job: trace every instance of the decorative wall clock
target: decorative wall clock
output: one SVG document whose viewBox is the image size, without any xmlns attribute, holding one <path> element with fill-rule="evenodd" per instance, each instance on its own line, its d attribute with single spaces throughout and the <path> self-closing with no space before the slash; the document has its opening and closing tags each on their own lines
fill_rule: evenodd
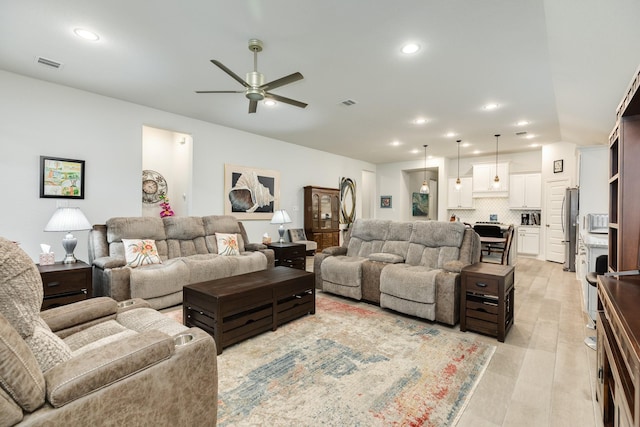
<svg viewBox="0 0 640 427">
<path fill-rule="evenodd" d="M 152 170 L 143 170 L 142 175 L 142 199 L 143 203 L 151 204 L 160 202 L 160 196 L 167 194 L 168 189 L 166 181 L 160 173 Z"/>
</svg>

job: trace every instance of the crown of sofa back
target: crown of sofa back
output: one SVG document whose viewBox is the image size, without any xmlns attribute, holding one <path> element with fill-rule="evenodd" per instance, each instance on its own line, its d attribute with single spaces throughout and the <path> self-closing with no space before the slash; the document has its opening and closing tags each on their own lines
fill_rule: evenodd
<svg viewBox="0 0 640 427">
<path fill-rule="evenodd" d="M 357 219 L 354 223 L 352 227 L 351 235 L 347 249 L 347 256 L 356 257 L 367 257 L 371 254 L 381 252 L 386 239 L 391 221 L 387 220 L 369 219 Z"/>
<path fill-rule="evenodd" d="M 212 215 L 203 217 L 167 217 L 163 218 L 149 217 L 115 217 L 107 220 L 107 240 L 110 256 L 119 256 L 124 257 L 124 246 L 121 239 L 150 239 L 155 241 L 158 253 L 163 260 L 200 254 L 219 253 L 215 233 L 228 233 L 237 234 L 240 252 L 245 251 L 246 232 L 239 221 L 235 217 L 228 215 Z"/>
</svg>

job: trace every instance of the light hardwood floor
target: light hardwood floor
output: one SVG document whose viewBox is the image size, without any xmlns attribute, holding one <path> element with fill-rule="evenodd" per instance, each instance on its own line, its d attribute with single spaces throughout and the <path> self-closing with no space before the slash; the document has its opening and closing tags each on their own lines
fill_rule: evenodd
<svg viewBox="0 0 640 427">
<path fill-rule="evenodd" d="M 515 321 L 503 344 L 492 338 L 477 334 L 479 338 L 497 346 L 496 352 L 457 424 L 458 427 L 509 426 L 543 426 L 582 427 L 601 426 L 600 413 L 594 396 L 596 353 L 584 344 L 584 338 L 596 332 L 586 327 L 587 317 L 583 310 L 581 286 L 574 272 L 563 272 L 561 264 L 520 257 L 517 261 L 515 275 Z M 313 271 L 312 256 L 307 259 L 307 270 Z M 442 327 L 449 330 L 459 331 L 459 327 L 451 328 Z"/>
</svg>

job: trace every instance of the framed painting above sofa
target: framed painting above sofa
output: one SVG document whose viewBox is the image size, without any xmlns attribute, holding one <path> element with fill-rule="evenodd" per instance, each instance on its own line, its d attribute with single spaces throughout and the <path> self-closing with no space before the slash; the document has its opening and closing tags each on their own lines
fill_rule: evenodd
<svg viewBox="0 0 640 427">
<path fill-rule="evenodd" d="M 225 192 L 224 208 L 225 215 L 232 215 L 241 220 L 270 220 L 275 211 L 279 209 L 280 177 L 279 171 L 254 168 L 229 164 L 225 164 Z"/>
</svg>

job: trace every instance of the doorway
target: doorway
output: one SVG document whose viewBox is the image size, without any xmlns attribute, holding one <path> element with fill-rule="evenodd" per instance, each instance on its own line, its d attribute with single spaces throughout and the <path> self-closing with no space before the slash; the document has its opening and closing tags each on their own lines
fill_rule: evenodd
<svg viewBox="0 0 640 427">
<path fill-rule="evenodd" d="M 188 216 L 190 211 L 190 201 L 192 153 L 192 140 L 191 135 L 147 126 L 143 126 L 142 133 L 142 177 L 148 181 L 156 181 L 163 185 L 154 185 L 150 182 L 148 186 L 143 186 L 142 195 L 142 216 L 159 216 L 162 209 L 160 205 L 159 192 L 163 192 L 168 199 L 170 207 L 176 216 Z"/>
<path fill-rule="evenodd" d="M 564 180 L 547 181 L 545 185 L 545 223 L 546 227 L 545 240 L 545 248 L 546 260 L 559 263 L 565 263 L 565 238 L 563 228 L 562 206 L 566 188 L 569 188 L 569 179 L 562 179 Z"/>
</svg>

